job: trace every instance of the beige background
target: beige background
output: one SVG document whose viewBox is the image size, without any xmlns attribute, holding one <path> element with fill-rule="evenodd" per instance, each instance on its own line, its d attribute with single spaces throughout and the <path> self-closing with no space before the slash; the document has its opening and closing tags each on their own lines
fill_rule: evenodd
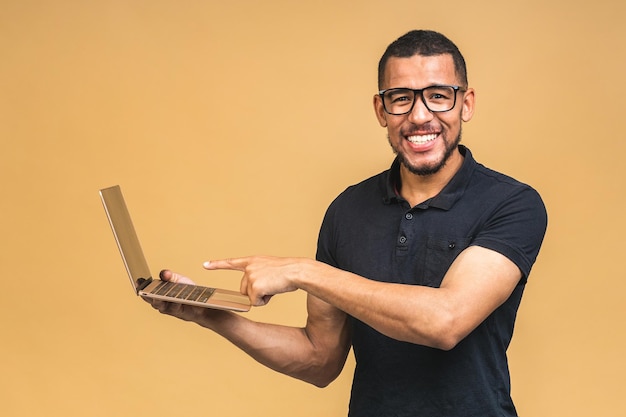
<svg viewBox="0 0 626 417">
<path fill-rule="evenodd" d="M 626 9 L 623 1 L 405 1 L 184 1 L 144 0 L 72 1 L 0 0 L 1 264 L 5 287 L 1 290 L 0 413 L 6 416 L 173 416 L 178 415 L 345 416 L 354 361 L 350 359 L 341 377 L 323 391 L 262 368 L 215 334 L 158 314 L 132 295 L 98 197 L 98 188 L 121 183 L 153 269 L 171 267 L 205 284 L 238 287 L 239 273 L 204 272 L 200 264 L 207 259 L 260 253 L 313 257 L 319 224 L 328 203 L 347 186 L 388 167 L 393 156 L 372 112 L 371 98 L 376 89 L 376 63 L 388 43 L 413 27 L 441 30 L 456 42 L 468 60 L 470 84 L 477 89 L 477 115 L 465 128 L 464 140 L 479 161 L 531 184 L 544 196 L 550 215 L 549 233 L 528 285 L 510 354 L 514 398 L 522 416 L 624 416 L 626 338 L 624 331 L 626 281 L 623 268 L 624 132 Z M 270 305 L 248 314 L 255 319 L 299 326 L 304 324 L 304 293 L 276 297 Z"/>
</svg>

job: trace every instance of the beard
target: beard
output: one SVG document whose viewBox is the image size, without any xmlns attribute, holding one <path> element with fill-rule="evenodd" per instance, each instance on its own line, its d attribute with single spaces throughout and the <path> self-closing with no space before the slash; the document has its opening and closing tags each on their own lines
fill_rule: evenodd
<svg viewBox="0 0 626 417">
<path fill-rule="evenodd" d="M 422 166 L 416 166 L 410 163 L 410 162 L 404 153 L 392 143 L 388 134 L 388 140 L 392 148 L 395 155 L 397 155 L 399 161 L 410 173 L 420 176 L 426 176 L 435 174 L 443 168 L 461 141 L 461 130 L 458 135 L 453 141 L 449 142 L 445 141 L 445 150 L 441 159 L 434 164 Z"/>
</svg>

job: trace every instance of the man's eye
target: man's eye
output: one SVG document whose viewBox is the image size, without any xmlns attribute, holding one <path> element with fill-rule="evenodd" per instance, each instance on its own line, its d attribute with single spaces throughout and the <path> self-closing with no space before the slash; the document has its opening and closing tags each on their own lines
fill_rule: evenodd
<svg viewBox="0 0 626 417">
<path fill-rule="evenodd" d="M 396 93 L 390 95 L 390 102 L 395 103 L 410 102 L 413 100 L 412 95 L 405 93 Z"/>
<path fill-rule="evenodd" d="M 392 102 L 396 102 L 409 101 L 411 100 L 410 97 L 406 96 L 397 96 L 392 98 Z"/>
<path fill-rule="evenodd" d="M 454 91 L 450 91 L 449 89 L 443 88 L 434 88 L 434 89 L 423 92 L 426 94 L 425 97 L 428 100 L 447 100 L 451 99 L 454 94 Z"/>
</svg>

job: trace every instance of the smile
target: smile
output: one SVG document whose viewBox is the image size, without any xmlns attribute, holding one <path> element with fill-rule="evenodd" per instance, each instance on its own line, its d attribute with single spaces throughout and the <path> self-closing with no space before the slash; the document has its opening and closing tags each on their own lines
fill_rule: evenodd
<svg viewBox="0 0 626 417">
<path fill-rule="evenodd" d="M 414 144 L 424 144 L 432 141 L 435 140 L 438 135 L 436 134 L 430 134 L 426 135 L 416 135 L 407 137 L 407 140 Z"/>
</svg>

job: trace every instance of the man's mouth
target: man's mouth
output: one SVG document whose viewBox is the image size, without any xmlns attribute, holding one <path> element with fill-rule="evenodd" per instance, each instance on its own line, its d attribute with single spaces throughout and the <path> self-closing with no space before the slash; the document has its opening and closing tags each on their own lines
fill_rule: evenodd
<svg viewBox="0 0 626 417">
<path fill-rule="evenodd" d="M 407 140 L 414 144 L 419 144 L 417 145 L 425 144 L 434 140 L 435 140 L 438 135 L 439 134 L 428 134 L 426 135 L 415 135 L 409 136 L 408 135 Z"/>
</svg>

